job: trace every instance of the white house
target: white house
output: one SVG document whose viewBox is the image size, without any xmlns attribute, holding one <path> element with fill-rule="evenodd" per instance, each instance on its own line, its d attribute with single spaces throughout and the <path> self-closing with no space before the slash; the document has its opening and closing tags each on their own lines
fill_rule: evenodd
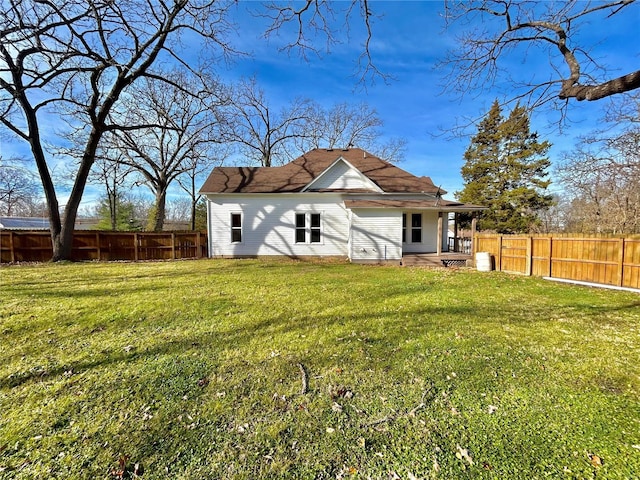
<svg viewBox="0 0 640 480">
<path fill-rule="evenodd" d="M 447 250 L 447 220 L 449 212 L 467 212 L 482 208 L 447 200 L 441 197 L 444 192 L 434 185 L 429 177 L 417 177 L 363 150 L 351 149 L 314 149 L 286 165 L 277 167 L 216 167 L 199 190 L 208 200 L 208 236 L 210 257 L 249 257 L 267 255 L 280 255 L 293 257 L 316 256 L 334 256 L 347 258 L 354 262 L 400 262 L 405 253 L 439 253 Z"/>
</svg>

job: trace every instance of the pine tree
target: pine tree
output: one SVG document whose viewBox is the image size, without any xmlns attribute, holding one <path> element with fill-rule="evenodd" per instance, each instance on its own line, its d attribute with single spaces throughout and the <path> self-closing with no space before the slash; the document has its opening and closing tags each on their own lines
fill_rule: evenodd
<svg viewBox="0 0 640 480">
<path fill-rule="evenodd" d="M 99 230 L 126 231 L 137 231 L 141 230 L 140 223 L 134 218 L 135 214 L 135 205 L 131 202 L 119 195 L 115 197 L 104 197 L 96 207 L 96 216 L 100 219 L 95 228 Z"/>
<path fill-rule="evenodd" d="M 482 230 L 494 230 L 500 233 L 519 233 L 529 231 L 538 221 L 538 212 L 545 210 L 553 204 L 552 196 L 544 193 L 550 182 L 546 179 L 550 162 L 546 156 L 551 144 L 547 141 L 540 142 L 537 133 L 531 132 L 529 118 L 525 108 L 517 105 L 507 119 L 503 118 L 500 106 L 496 100 L 485 118 L 479 123 L 478 130 L 464 154 L 465 163 L 461 171 L 464 182 L 464 189 L 456 194 L 461 202 L 484 205 L 489 208 L 481 214 L 478 227 Z"/>
</svg>

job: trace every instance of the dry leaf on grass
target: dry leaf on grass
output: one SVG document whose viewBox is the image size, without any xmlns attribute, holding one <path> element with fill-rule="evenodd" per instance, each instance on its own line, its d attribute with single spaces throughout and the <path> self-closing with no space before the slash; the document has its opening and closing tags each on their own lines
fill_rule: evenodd
<svg viewBox="0 0 640 480">
<path fill-rule="evenodd" d="M 595 454 L 588 454 L 591 464 L 594 468 L 602 467 L 604 463 L 603 459 L 597 455 Z"/>
<path fill-rule="evenodd" d="M 457 449 L 456 456 L 458 459 L 467 461 L 470 465 L 474 465 L 473 459 L 472 458 L 468 450 L 469 449 L 463 448 L 459 445 L 457 445 L 456 448 Z"/>
</svg>

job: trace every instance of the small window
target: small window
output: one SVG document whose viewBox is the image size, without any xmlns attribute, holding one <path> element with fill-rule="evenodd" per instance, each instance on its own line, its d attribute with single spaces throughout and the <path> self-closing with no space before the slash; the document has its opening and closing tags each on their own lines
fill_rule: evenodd
<svg viewBox="0 0 640 480">
<path fill-rule="evenodd" d="M 422 239 L 422 214 L 417 214 L 413 213 L 412 218 L 411 224 L 412 230 L 411 235 L 412 239 L 412 243 L 421 243 Z"/>
<path fill-rule="evenodd" d="M 240 243 L 242 240 L 242 218 L 240 213 L 231 213 L 231 243 Z"/>
<path fill-rule="evenodd" d="M 295 219 L 295 243 L 306 243 L 306 216 L 303 212 L 303 214 L 296 214 Z"/>
<path fill-rule="evenodd" d="M 311 225 L 311 243 L 321 243 L 321 222 L 320 217 L 321 217 L 319 213 L 313 213 L 310 215 Z"/>
</svg>

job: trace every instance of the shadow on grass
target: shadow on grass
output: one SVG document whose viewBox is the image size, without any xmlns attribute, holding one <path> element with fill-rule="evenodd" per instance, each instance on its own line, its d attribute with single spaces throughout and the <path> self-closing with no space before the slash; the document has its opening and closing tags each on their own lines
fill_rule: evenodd
<svg viewBox="0 0 640 480">
<path fill-rule="evenodd" d="M 487 305 L 471 304 L 406 308 L 399 311 L 350 313 L 345 315 L 325 313 L 303 315 L 282 313 L 253 321 L 244 320 L 241 328 L 217 328 L 217 324 L 210 325 L 214 330 L 182 335 L 177 338 L 145 348 L 137 346 L 131 351 L 112 351 L 91 360 L 61 364 L 52 368 L 37 368 L 12 374 L 0 379 L 0 388 L 11 388 L 33 381 L 43 381 L 61 376 L 70 370 L 77 374 L 92 369 L 164 355 L 177 355 L 202 349 L 214 354 L 223 354 L 229 351 L 242 351 L 257 343 L 267 346 L 279 337 L 291 336 L 309 339 L 315 335 L 314 329 L 319 328 L 336 332 L 321 340 L 346 347 L 351 340 L 344 336 L 345 330 L 364 335 L 360 340 L 366 344 L 383 344 L 381 348 L 400 345 L 407 340 L 408 335 L 439 334 L 451 334 L 477 324 L 502 324 L 507 317 L 510 324 L 527 327 L 557 316 L 558 312 L 555 305 L 543 305 L 525 309 L 521 306 Z M 314 348 L 300 351 L 301 361 L 311 361 L 318 367 L 332 363 L 320 344 L 316 343 Z M 640 304 L 635 302 L 626 305 L 607 307 L 586 305 L 580 308 L 591 318 L 599 316 L 606 312 L 636 309 Z M 387 293 L 391 295 L 407 295 L 405 289 Z M 228 303 L 224 308 L 234 306 Z"/>
</svg>

